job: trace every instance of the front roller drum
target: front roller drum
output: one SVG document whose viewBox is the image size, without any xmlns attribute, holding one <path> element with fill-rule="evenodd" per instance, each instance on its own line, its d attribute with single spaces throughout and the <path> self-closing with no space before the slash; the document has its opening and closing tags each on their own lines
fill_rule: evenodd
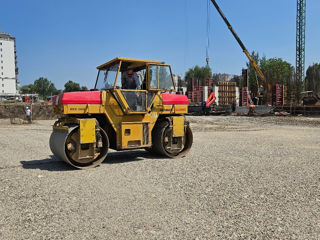
<svg viewBox="0 0 320 240">
<path fill-rule="evenodd" d="M 191 148 L 193 141 L 193 135 L 189 123 L 186 124 L 185 129 L 185 135 L 181 140 L 173 137 L 173 131 L 171 125 L 166 121 L 162 121 L 164 122 L 160 122 L 156 125 L 152 135 L 153 143 L 152 148 L 147 150 L 161 155 L 172 158 L 179 158 L 184 156 L 188 153 Z"/>
<path fill-rule="evenodd" d="M 79 125 L 74 126 L 69 126 L 68 130 L 58 129 L 54 129 L 50 137 L 50 148 L 53 154 L 58 158 L 79 169 L 91 168 L 96 166 L 103 162 L 107 155 L 109 144 L 108 136 L 102 128 L 96 126 L 96 143 L 88 144 L 80 144 L 80 138 L 79 134 L 80 130 Z"/>
</svg>

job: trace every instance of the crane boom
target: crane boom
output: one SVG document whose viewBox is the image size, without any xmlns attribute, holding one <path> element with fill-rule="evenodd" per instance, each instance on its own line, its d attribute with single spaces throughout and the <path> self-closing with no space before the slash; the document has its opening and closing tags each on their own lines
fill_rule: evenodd
<svg viewBox="0 0 320 240">
<path fill-rule="evenodd" d="M 241 40 L 233 29 L 227 18 L 225 16 L 222 11 L 218 5 L 215 0 L 211 0 L 212 4 L 213 4 L 220 15 L 226 24 L 228 28 L 240 46 L 255 70 L 258 74 L 260 78 L 266 86 L 267 88 L 267 102 L 269 102 L 269 98 L 268 95 L 270 94 L 271 88 L 270 84 L 269 84 L 261 70 L 255 61 L 250 54 Z M 258 86 L 257 86 L 258 88 L 260 87 Z"/>
</svg>

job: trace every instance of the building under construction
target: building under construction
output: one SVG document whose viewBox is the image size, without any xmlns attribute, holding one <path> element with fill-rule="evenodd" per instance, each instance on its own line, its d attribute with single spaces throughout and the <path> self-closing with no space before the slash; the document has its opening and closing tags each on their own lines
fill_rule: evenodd
<svg viewBox="0 0 320 240">
<path fill-rule="evenodd" d="M 209 79 L 205 80 L 205 84 L 201 85 L 193 79 L 189 79 L 188 93 L 188 97 L 191 102 L 196 105 L 203 104 L 206 100 L 212 91 L 215 95 L 217 105 L 226 106 L 235 102 L 240 106 L 259 105 L 267 105 L 281 108 L 292 111 L 292 109 L 303 109 L 304 113 L 309 108 L 312 112 L 319 104 L 319 98 L 313 89 L 305 92 L 303 88 L 305 79 L 305 39 L 306 17 L 306 0 L 297 0 L 296 37 L 296 68 L 292 75 L 292 79 L 285 82 L 281 79 L 271 81 L 264 74 L 239 37 L 222 11 L 215 0 L 211 0 L 212 3 L 248 59 L 251 67 L 255 71 L 256 77 L 256 90 L 250 89 L 248 78 L 248 70 L 242 70 L 242 84 L 234 87 L 234 83 L 223 82 L 219 83 L 214 83 Z M 209 45 L 209 40 L 208 38 L 207 54 L 206 58 L 207 66 L 209 63 L 208 49 Z M 208 27 L 209 17 L 206 23 Z"/>
</svg>

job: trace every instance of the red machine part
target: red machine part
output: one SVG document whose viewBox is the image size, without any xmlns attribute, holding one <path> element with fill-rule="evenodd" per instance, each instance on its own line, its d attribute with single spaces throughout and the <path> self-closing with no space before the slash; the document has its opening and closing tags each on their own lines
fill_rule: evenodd
<svg viewBox="0 0 320 240">
<path fill-rule="evenodd" d="M 80 92 L 70 92 L 59 94 L 60 95 L 54 97 L 52 101 L 53 101 L 53 105 L 64 104 L 101 104 L 101 92 L 99 91 L 84 91 Z"/>
<path fill-rule="evenodd" d="M 24 102 L 30 103 L 31 101 L 31 100 L 30 96 L 24 96 Z"/>
<path fill-rule="evenodd" d="M 184 95 L 179 95 L 166 93 L 162 93 L 162 98 L 164 106 L 165 105 L 175 105 L 173 104 L 180 105 L 188 105 L 189 103 L 188 97 Z"/>
<path fill-rule="evenodd" d="M 206 106 L 209 107 L 213 102 L 214 104 L 215 99 L 216 100 L 215 94 L 213 91 L 208 98 L 206 102 Z"/>
</svg>

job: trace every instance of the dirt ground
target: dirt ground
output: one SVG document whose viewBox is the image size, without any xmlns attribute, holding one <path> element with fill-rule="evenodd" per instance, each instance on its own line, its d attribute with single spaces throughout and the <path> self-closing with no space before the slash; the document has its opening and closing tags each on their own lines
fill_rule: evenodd
<svg viewBox="0 0 320 240">
<path fill-rule="evenodd" d="M 32 124 L 11 125 L 9 120 L 0 120 L 0 239 L 176 239 L 320 239 L 320 118 L 292 117 L 268 117 L 202 116 L 189 118 L 194 134 L 194 144 L 188 155 L 181 159 L 167 159 L 154 156 L 143 150 L 119 152 L 111 151 L 101 166 L 93 169 L 85 170 L 76 170 L 52 156 L 48 143 L 53 120 L 39 120 Z"/>
<path fill-rule="evenodd" d="M 11 119 L 12 121 L 18 123 L 23 122 L 23 120 L 26 120 L 25 112 L 25 108 L 28 106 L 32 111 L 32 119 L 39 120 L 50 120 L 55 118 L 53 111 L 52 105 L 45 105 L 38 103 L 30 105 L 30 103 L 14 103 L 10 104 L 0 104 L 0 119 L 12 118 Z"/>
</svg>

